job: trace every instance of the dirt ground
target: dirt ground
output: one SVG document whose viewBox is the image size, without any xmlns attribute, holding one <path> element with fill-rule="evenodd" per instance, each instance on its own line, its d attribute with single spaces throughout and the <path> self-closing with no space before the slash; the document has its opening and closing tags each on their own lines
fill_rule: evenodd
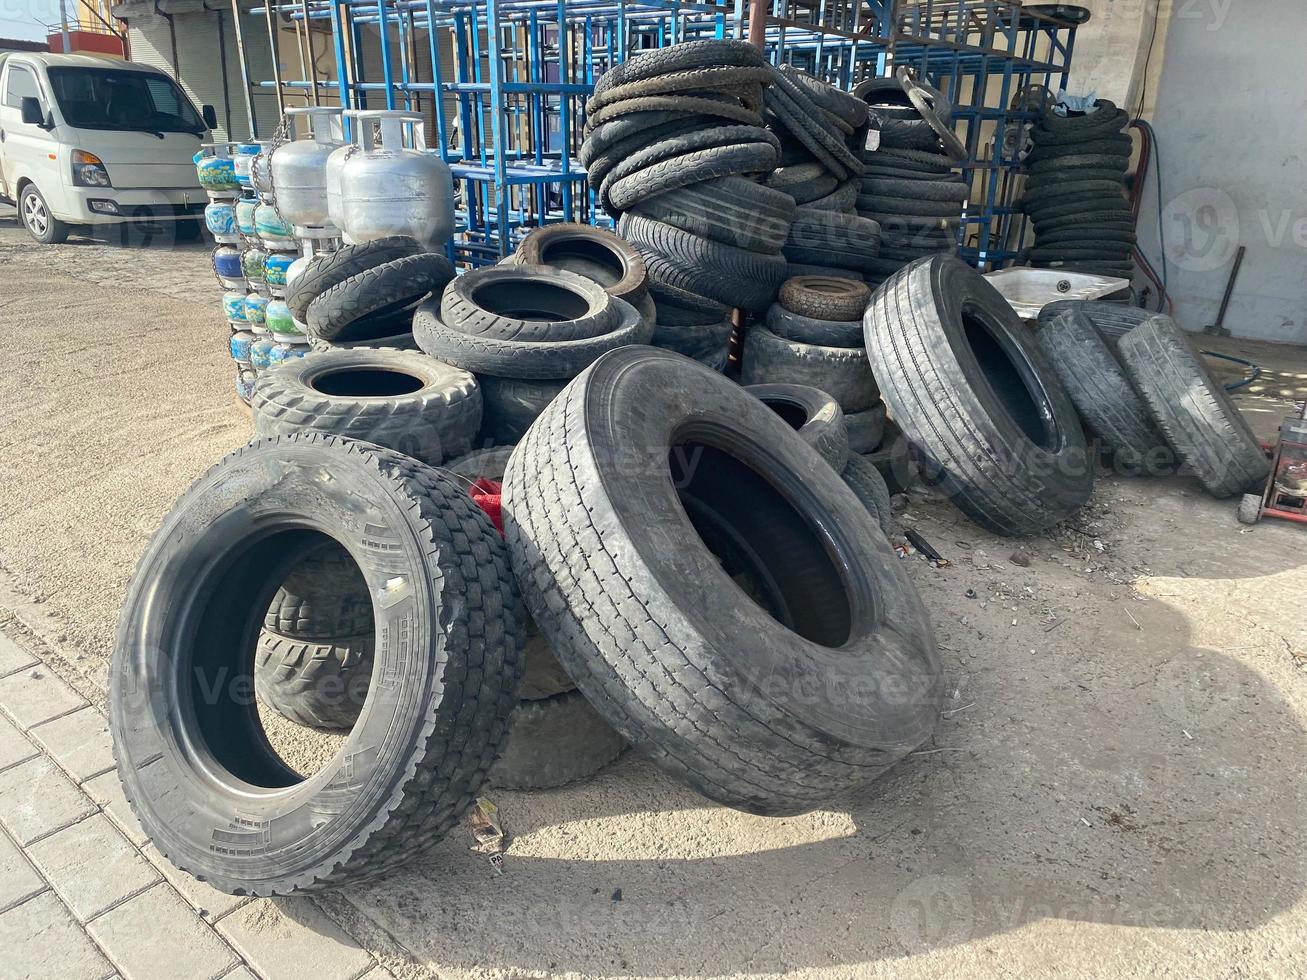
<svg viewBox="0 0 1307 980">
<path fill-rule="evenodd" d="M 1303 622 L 1307 528 L 1268 521 L 1250 530 L 1235 522 L 1235 502 L 1210 500 L 1192 481 L 1106 478 L 1075 522 L 1021 543 L 980 532 L 940 498 L 915 496 L 902 516 L 953 563 L 944 569 L 910 558 L 910 572 L 931 612 L 950 674 L 950 697 L 935 740 L 899 766 L 856 808 L 778 820 L 746 816 L 699 799 L 630 753 L 590 782 L 552 793 L 493 793 L 513 840 L 499 875 L 460 830 L 401 875 L 328 898 L 325 906 L 371 946 L 409 957 L 416 977 L 591 976 L 1307 976 L 1307 626 Z M 0 333 L 9 339 L 8 382 L 0 388 L 0 626 L 24 636 L 87 695 L 102 697 L 116 611 L 139 551 L 173 500 L 196 476 L 250 436 L 250 419 L 235 403 L 207 249 L 138 254 L 88 243 L 38 249 L 0 213 Z M 1307 351 L 1221 341 L 1220 349 L 1258 360 L 1267 371 L 1238 401 L 1264 436 L 1307 388 Z"/>
</svg>

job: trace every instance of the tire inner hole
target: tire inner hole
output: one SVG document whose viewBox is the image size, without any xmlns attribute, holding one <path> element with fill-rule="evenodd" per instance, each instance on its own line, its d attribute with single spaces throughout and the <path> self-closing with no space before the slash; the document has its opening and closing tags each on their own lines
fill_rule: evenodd
<svg viewBox="0 0 1307 980">
<path fill-rule="evenodd" d="M 425 382 L 420 378 L 401 371 L 376 368 L 344 368 L 318 374 L 309 380 L 310 388 L 329 396 L 362 398 L 371 397 L 394 397 L 413 393 L 423 389 Z"/>
<path fill-rule="evenodd" d="M 586 315 L 590 310 L 590 302 L 578 293 L 553 283 L 514 279 L 483 284 L 473 290 L 472 301 L 483 309 L 502 316 L 530 321 L 555 322 L 574 320 Z"/>
<path fill-rule="evenodd" d="M 795 431 L 799 431 L 809 420 L 808 412 L 797 404 L 789 401 L 765 399 L 764 404 Z"/>
<path fill-rule="evenodd" d="M 810 642 L 832 648 L 841 647 L 850 637 L 852 611 L 844 582 L 819 533 L 766 478 L 732 454 L 697 441 L 675 443 L 669 452 L 668 463 L 672 481 L 688 519 L 702 541 L 737 587 L 775 620 Z"/>
<path fill-rule="evenodd" d="M 1057 447 L 1059 434 L 1050 401 L 1023 357 L 1012 346 L 999 329 L 990 326 L 977 310 L 964 308 L 961 314 L 965 337 L 987 382 L 1007 414 L 1029 440 L 1041 448 L 1051 451 Z"/>
<path fill-rule="evenodd" d="M 573 239 L 556 241 L 545 245 L 541 251 L 541 261 L 545 264 L 570 270 L 594 279 L 605 287 L 613 286 L 621 280 L 625 271 L 624 263 L 611 249 L 601 243 Z"/>
</svg>

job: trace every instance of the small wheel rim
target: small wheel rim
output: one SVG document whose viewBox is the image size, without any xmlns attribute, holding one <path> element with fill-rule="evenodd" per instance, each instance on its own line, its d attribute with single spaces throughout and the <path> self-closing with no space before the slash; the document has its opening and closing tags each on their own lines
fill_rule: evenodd
<svg viewBox="0 0 1307 980">
<path fill-rule="evenodd" d="M 37 235 L 43 236 L 47 233 L 49 226 L 49 216 L 40 197 L 33 193 L 28 193 L 23 200 L 23 213 L 24 221 L 32 232 Z"/>
</svg>

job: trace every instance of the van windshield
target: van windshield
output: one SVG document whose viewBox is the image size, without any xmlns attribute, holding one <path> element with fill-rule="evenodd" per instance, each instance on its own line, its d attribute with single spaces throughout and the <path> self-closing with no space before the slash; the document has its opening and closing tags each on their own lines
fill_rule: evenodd
<svg viewBox="0 0 1307 980">
<path fill-rule="evenodd" d="M 169 77 L 150 73 L 106 68 L 50 67 L 48 73 L 54 96 L 66 123 L 75 128 L 145 131 L 160 134 L 168 132 L 202 134 L 206 127 L 187 97 Z"/>
</svg>

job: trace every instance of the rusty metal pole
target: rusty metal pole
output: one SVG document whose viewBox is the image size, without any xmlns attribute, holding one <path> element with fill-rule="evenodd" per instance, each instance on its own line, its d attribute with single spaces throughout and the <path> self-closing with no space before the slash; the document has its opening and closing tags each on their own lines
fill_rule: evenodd
<svg viewBox="0 0 1307 980">
<path fill-rule="evenodd" d="M 749 0 L 749 11 L 748 42 L 759 49 L 763 48 L 765 41 L 765 34 L 768 15 L 769 0 Z"/>
</svg>

